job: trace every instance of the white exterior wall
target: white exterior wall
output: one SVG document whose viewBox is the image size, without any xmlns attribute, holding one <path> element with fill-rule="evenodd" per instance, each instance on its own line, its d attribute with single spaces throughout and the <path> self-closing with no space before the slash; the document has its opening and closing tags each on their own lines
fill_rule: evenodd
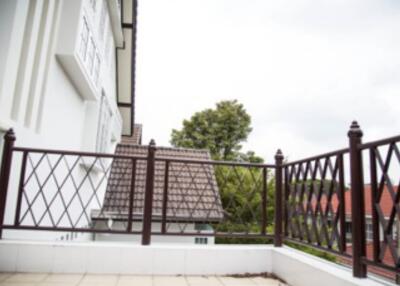
<svg viewBox="0 0 400 286">
<path fill-rule="evenodd" d="M 13 128 L 17 137 L 16 146 L 72 150 L 96 151 L 99 122 L 101 95 L 106 94 L 112 114 L 109 124 L 110 134 L 104 152 L 113 152 L 116 143 L 121 139 L 122 120 L 116 104 L 117 96 L 116 69 L 116 52 L 118 25 L 113 26 L 110 16 L 119 15 L 119 12 L 109 11 L 110 7 L 118 8 L 117 0 L 95 0 L 97 9 L 92 9 L 90 0 L 2 0 L 0 4 L 0 128 L 1 136 L 8 128 Z M 84 15 L 88 19 L 97 54 L 101 62 L 98 78 L 88 72 L 89 62 L 80 60 L 79 56 L 80 38 Z M 13 221 L 20 166 L 17 155 L 15 155 L 7 200 L 6 222 Z M 4 231 L 4 237 L 23 237 L 26 232 L 22 231 L 16 232 Z M 105 26 L 101 27 L 104 34 L 100 32 L 100 21 L 102 9 L 105 9 Z M 60 238 L 60 233 L 48 234 L 44 236 Z M 30 234 L 41 238 L 43 233 Z M 90 87 L 91 97 L 85 88 Z M 75 78 L 81 78 L 78 83 Z M 120 26 L 118 31 L 122 34 Z"/>
<path fill-rule="evenodd" d="M 17 136 L 17 145 L 67 149 L 72 150 L 86 150 L 95 151 L 95 135 L 93 142 L 88 142 L 84 135 L 88 129 L 97 131 L 97 114 L 91 110 L 93 105 L 98 105 L 102 89 L 106 95 L 113 110 L 113 129 L 115 137 L 119 137 L 121 130 L 121 117 L 116 107 L 116 77 L 115 44 L 110 20 L 107 12 L 103 42 L 99 38 L 99 23 L 102 6 L 108 11 L 107 1 L 97 0 L 96 10 L 91 9 L 89 0 L 5 0 L 0 3 L 0 129 L 4 130 L 13 127 Z M 84 14 L 90 21 L 101 62 L 101 66 L 99 79 L 93 91 L 95 98 L 88 100 L 83 91 L 72 79 L 75 75 L 58 59 L 64 54 L 77 58 L 77 48 Z M 72 7 L 78 8 L 81 14 L 74 19 L 68 19 L 68 9 Z M 64 27 L 77 27 L 69 31 L 71 35 L 65 35 Z M 60 48 L 62 47 L 74 47 L 70 50 Z M 86 81 L 90 81 L 89 76 Z"/>
<path fill-rule="evenodd" d="M 195 244 L 196 237 L 207 237 L 207 244 L 211 245 L 215 244 L 215 238 L 212 236 L 181 236 L 155 235 L 151 235 L 151 243 L 160 243 Z M 141 241 L 141 235 L 119 234 L 109 234 L 99 233 L 95 235 L 94 240 L 99 241 L 129 242 L 130 243 L 139 244 Z M 168 223 L 167 228 L 168 226 L 167 232 L 180 232 L 182 231 L 178 223 Z M 119 222 L 114 222 L 112 228 L 114 229 L 121 230 L 126 229 L 126 224 Z M 152 222 L 152 232 L 160 232 L 161 228 L 161 222 Z M 188 223 L 185 228 L 184 232 L 196 232 L 194 223 Z M 134 222 L 133 226 L 133 230 L 142 231 L 142 223 Z M 201 233 L 210 233 L 210 231 L 201 231 Z"/>
</svg>

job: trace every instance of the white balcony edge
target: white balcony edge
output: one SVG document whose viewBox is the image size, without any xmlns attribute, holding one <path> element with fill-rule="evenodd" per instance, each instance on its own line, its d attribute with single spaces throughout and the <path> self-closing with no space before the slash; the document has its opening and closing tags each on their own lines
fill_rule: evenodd
<svg viewBox="0 0 400 286">
<path fill-rule="evenodd" d="M 395 285 L 385 281 L 374 279 L 358 279 L 352 277 L 351 270 L 287 247 L 277 248 L 267 245 L 194 245 L 154 244 L 150 246 L 142 246 L 137 244 L 101 242 L 41 242 L 1 240 L 0 245 L 0 271 L 9 272 L 80 273 L 125 274 L 150 275 L 221 275 L 268 272 L 276 274 L 290 285 L 295 286 L 334 285 L 352 286 Z"/>
<path fill-rule="evenodd" d="M 283 247 L 279 248 L 274 248 L 272 254 L 272 272 L 280 277 L 284 278 L 290 285 L 301 286 L 320 286 L 322 281 L 324 286 L 333 285 L 339 285 L 343 286 L 358 285 L 368 286 L 379 285 L 395 285 L 391 283 L 376 277 L 365 279 L 360 279 L 352 277 L 352 269 L 349 267 L 342 266 L 305 253 L 289 247 Z"/>
</svg>

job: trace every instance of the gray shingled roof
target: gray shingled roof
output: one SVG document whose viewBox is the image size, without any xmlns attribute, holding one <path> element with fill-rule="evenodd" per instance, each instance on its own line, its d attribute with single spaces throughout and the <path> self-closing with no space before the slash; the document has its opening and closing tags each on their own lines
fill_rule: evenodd
<svg viewBox="0 0 400 286">
<path fill-rule="evenodd" d="M 122 143 L 124 144 L 128 144 L 141 145 L 142 143 L 142 131 L 143 129 L 142 124 L 134 124 L 132 136 L 122 136 Z"/>
<path fill-rule="evenodd" d="M 214 173 L 214 169 L 212 165 L 180 163 L 170 162 L 169 174 L 167 216 L 167 221 L 199 221 L 203 222 L 220 221 L 223 217 L 223 210 L 217 184 Z M 132 163 L 127 160 L 117 159 L 113 164 L 105 196 L 102 213 L 122 217 L 126 217 L 129 207 L 129 197 L 132 178 Z M 135 176 L 135 183 L 133 205 L 133 213 L 135 219 L 142 219 L 143 214 L 144 196 L 146 176 L 146 161 L 142 160 L 138 160 Z M 160 220 L 162 213 L 165 165 L 165 161 L 156 161 L 153 203 L 153 220 Z M 156 158 L 165 157 L 175 159 L 184 159 L 209 160 L 210 158 L 208 151 L 203 150 L 157 147 Z M 116 149 L 116 154 L 120 155 L 141 156 L 147 156 L 148 146 L 139 145 L 119 144 Z"/>
</svg>

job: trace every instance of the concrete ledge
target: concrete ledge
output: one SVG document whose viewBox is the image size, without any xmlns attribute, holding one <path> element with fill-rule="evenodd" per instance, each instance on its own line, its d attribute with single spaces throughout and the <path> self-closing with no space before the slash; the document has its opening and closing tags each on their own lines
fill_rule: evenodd
<svg viewBox="0 0 400 286">
<path fill-rule="evenodd" d="M 377 279 L 360 279 L 352 277 L 352 269 L 333 263 L 288 247 L 282 247 L 280 248 L 274 248 L 272 252 L 272 272 L 278 276 L 283 278 L 288 284 L 298 286 L 320 286 L 322 281 L 325 286 L 331 285 L 352 286 L 395 285 L 383 280 Z"/>
<path fill-rule="evenodd" d="M 34 242 L 1 240 L 0 245 L 0 271 L 15 272 L 77 273 L 135 274 L 140 275 L 220 275 L 269 272 L 277 275 L 293 286 L 327 286 L 356 286 L 395 285 L 382 280 L 364 279 L 353 278 L 350 269 L 326 261 L 288 247 L 277 248 L 267 245 L 189 245 L 163 244 L 147 246 L 126 243 L 98 242 Z"/>
</svg>

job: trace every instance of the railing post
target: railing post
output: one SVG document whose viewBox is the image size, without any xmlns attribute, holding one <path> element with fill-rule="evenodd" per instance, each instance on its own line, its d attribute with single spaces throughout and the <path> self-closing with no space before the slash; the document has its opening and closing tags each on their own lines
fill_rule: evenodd
<svg viewBox="0 0 400 286">
<path fill-rule="evenodd" d="M 346 223 L 346 215 L 345 211 L 346 207 L 345 208 L 346 203 L 345 198 L 345 182 L 344 165 L 343 154 L 339 154 L 337 158 L 339 177 L 339 202 L 340 206 L 338 212 L 339 210 L 339 220 L 340 230 L 339 247 L 339 251 L 343 253 L 347 252 L 346 251 L 346 227 L 345 229 Z"/>
<path fill-rule="evenodd" d="M 156 145 L 154 140 L 152 139 L 150 142 L 148 149 L 147 167 L 146 180 L 145 192 L 144 211 L 143 221 L 142 238 L 142 245 L 150 245 L 151 237 L 152 218 L 153 198 L 154 181 L 155 163 L 155 159 Z"/>
<path fill-rule="evenodd" d="M 365 222 L 365 210 L 364 191 L 363 172 L 362 153 L 358 146 L 362 143 L 362 139 L 363 133 L 358 124 L 355 120 L 352 124 L 348 133 L 349 140 L 350 154 L 351 199 L 351 207 L 352 211 L 351 215 L 352 219 L 352 240 L 353 262 L 353 277 L 365 278 L 367 273 L 365 264 L 363 263 L 362 258 L 366 256 Z"/>
<path fill-rule="evenodd" d="M 283 236 L 286 237 L 289 235 L 288 220 L 288 202 L 290 191 L 289 176 L 288 169 L 286 166 L 284 169 L 284 182 L 283 201 L 283 221 L 284 227 L 283 232 Z"/>
<path fill-rule="evenodd" d="M 137 159 L 132 159 L 132 167 L 131 182 L 129 200 L 128 218 L 127 231 L 128 232 L 132 232 L 133 216 L 134 198 L 135 192 L 136 172 Z"/>
<path fill-rule="evenodd" d="M 284 157 L 281 150 L 278 150 L 275 156 L 276 171 L 275 176 L 275 222 L 274 245 L 276 247 L 281 247 L 283 238 L 282 237 L 282 227 L 283 223 L 282 208 L 282 201 L 283 191 L 282 193 L 283 187 L 282 166 Z"/>
<path fill-rule="evenodd" d="M 167 228 L 167 223 L 166 225 L 167 217 L 168 197 L 169 174 L 169 171 L 170 161 L 166 161 L 165 164 L 164 183 L 163 196 L 162 215 L 162 221 L 161 230 L 162 234 L 166 234 Z"/>
<path fill-rule="evenodd" d="M 262 214 L 261 231 L 261 235 L 266 235 L 267 221 L 267 168 L 263 166 L 262 173 L 263 178 L 262 183 Z"/>
<path fill-rule="evenodd" d="M 12 154 L 14 145 L 16 138 L 13 129 L 9 129 L 4 137 L 4 145 L 2 159 L 0 174 L 0 239 L 2 238 L 2 234 L 5 214 L 6 207 L 6 203 L 8 187 L 12 161 Z"/>
<path fill-rule="evenodd" d="M 379 204 L 378 189 L 377 168 L 376 159 L 375 148 L 370 148 L 370 165 L 371 187 L 371 202 L 372 218 L 373 240 L 373 258 L 374 262 L 380 262 L 380 235 L 379 218 L 378 213 L 376 208 L 376 204 Z"/>
</svg>

